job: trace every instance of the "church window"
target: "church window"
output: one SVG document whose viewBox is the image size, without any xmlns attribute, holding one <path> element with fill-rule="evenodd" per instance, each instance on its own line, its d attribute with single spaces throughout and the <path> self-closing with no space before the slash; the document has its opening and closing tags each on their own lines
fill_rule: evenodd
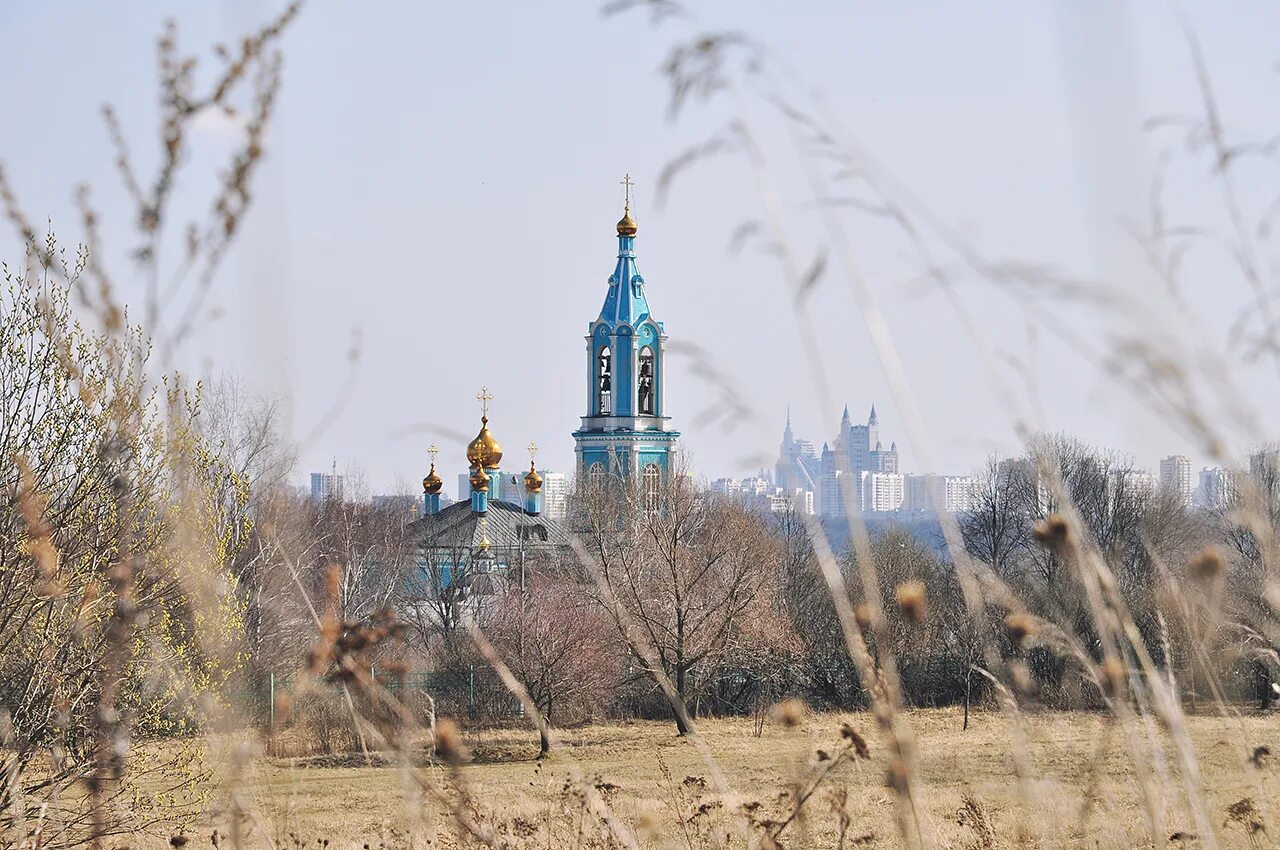
<svg viewBox="0 0 1280 850">
<path fill-rule="evenodd" d="M 651 415 L 655 413 L 654 394 L 654 356 L 652 348 L 646 346 L 641 351 L 639 358 L 638 387 L 638 399 L 639 413 L 643 415 Z"/>
<path fill-rule="evenodd" d="M 642 477 L 642 490 L 645 509 L 652 511 L 657 509 L 659 503 L 661 474 L 660 467 L 655 463 L 650 463 L 645 466 Z"/>
<path fill-rule="evenodd" d="M 601 415 L 610 415 L 613 409 L 612 400 L 612 381 L 611 352 L 609 347 L 605 346 L 600 350 L 598 368 L 599 379 L 598 388 L 599 411 Z"/>
<path fill-rule="evenodd" d="M 604 463 L 597 462 L 591 464 L 588 471 L 589 483 L 592 487 L 598 487 L 604 485 L 606 474 Z"/>
</svg>

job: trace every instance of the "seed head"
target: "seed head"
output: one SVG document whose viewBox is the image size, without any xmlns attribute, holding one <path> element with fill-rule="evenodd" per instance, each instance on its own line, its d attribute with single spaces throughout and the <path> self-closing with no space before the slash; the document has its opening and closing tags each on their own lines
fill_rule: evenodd
<svg viewBox="0 0 1280 850">
<path fill-rule="evenodd" d="M 1012 613 L 1005 618 L 1005 627 L 1010 640 L 1016 645 L 1022 646 L 1026 639 L 1037 633 L 1038 625 L 1036 618 L 1026 613 Z"/>
<path fill-rule="evenodd" d="M 872 626 L 872 620 L 869 606 L 864 603 L 858 605 L 854 612 L 855 621 L 861 631 L 866 632 L 870 631 Z"/>
<path fill-rule="evenodd" d="M 794 698 L 790 698 L 777 703 L 771 711 L 771 719 L 785 728 L 795 728 L 803 722 L 807 713 L 807 708 L 803 701 Z"/>
<path fill-rule="evenodd" d="M 869 747 L 864 737 L 848 723 L 842 723 L 840 730 L 841 737 L 850 742 L 859 758 L 866 759 L 870 757 Z"/>
<path fill-rule="evenodd" d="M 899 794 L 906 794 L 908 787 L 908 772 L 905 763 L 901 758 L 895 757 L 890 762 L 886 771 L 885 785 Z"/>
<path fill-rule="evenodd" d="M 1115 696 L 1121 693 L 1127 676 L 1126 668 L 1119 660 L 1112 658 L 1106 658 L 1100 666 L 1099 671 L 1102 686 L 1106 695 Z"/>
<path fill-rule="evenodd" d="M 1070 528 L 1066 520 L 1060 515 L 1055 513 L 1036 523 L 1033 529 L 1033 536 L 1043 546 L 1060 554 L 1066 550 L 1070 541 Z"/>
<path fill-rule="evenodd" d="M 1224 573 L 1226 568 L 1226 562 L 1219 550 L 1211 546 L 1205 546 L 1191 561 L 1189 565 L 1190 575 L 1198 581 L 1211 582 Z"/>
<path fill-rule="evenodd" d="M 462 739 L 461 731 L 455 722 L 445 717 L 437 722 L 435 732 L 435 743 L 436 751 L 445 762 L 454 766 L 462 765 L 469 757 Z"/>
<path fill-rule="evenodd" d="M 910 620 L 916 624 L 923 623 L 927 613 L 925 585 L 917 580 L 912 580 L 900 584 L 895 590 L 895 597 L 899 605 Z"/>
</svg>

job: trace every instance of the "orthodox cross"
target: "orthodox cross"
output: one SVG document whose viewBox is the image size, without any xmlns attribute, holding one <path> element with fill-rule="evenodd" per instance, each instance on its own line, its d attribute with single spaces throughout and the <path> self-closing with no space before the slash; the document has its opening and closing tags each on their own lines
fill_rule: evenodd
<svg viewBox="0 0 1280 850">
<path fill-rule="evenodd" d="M 433 443 L 428 447 L 427 451 L 431 459 L 431 466 L 434 468 L 439 450 L 438 446 Z"/>
<path fill-rule="evenodd" d="M 624 180 L 619 183 L 624 186 L 625 196 L 625 204 L 627 209 L 629 209 L 630 203 L 630 190 L 634 183 L 631 179 L 628 173 L 624 175 Z"/>
<path fill-rule="evenodd" d="M 487 418 L 488 402 L 495 398 L 488 391 L 485 385 L 476 396 L 476 399 L 481 402 L 482 410 L 482 418 Z"/>
<path fill-rule="evenodd" d="M 531 462 L 531 466 L 536 462 L 536 455 L 538 448 L 536 442 L 531 442 L 527 447 Z"/>
</svg>

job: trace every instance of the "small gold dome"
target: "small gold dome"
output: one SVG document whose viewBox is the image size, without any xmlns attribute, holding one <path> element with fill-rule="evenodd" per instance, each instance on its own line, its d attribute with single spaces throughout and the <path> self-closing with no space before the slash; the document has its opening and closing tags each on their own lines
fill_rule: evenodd
<svg viewBox="0 0 1280 850">
<path fill-rule="evenodd" d="M 423 487 L 424 493 L 433 495 L 441 492 L 443 481 L 436 472 L 434 462 L 429 473 L 423 480 Z"/>
<path fill-rule="evenodd" d="M 637 232 L 637 222 L 632 218 L 629 206 L 628 204 L 624 211 L 624 216 L 618 222 L 616 227 L 618 235 L 623 236 L 634 237 Z"/>
<path fill-rule="evenodd" d="M 470 476 L 469 480 L 472 490 L 476 492 L 487 492 L 489 484 L 489 478 L 482 467 L 477 467 Z"/>
<path fill-rule="evenodd" d="M 539 492 L 542 486 L 543 480 L 536 470 L 533 463 L 531 463 L 530 471 L 524 477 L 524 484 L 527 491 L 531 493 Z"/>
<path fill-rule="evenodd" d="M 503 455 L 502 447 L 487 428 L 487 417 L 482 417 L 482 427 L 479 433 L 468 445 L 466 452 L 467 460 L 471 466 L 491 470 L 498 469 Z"/>
</svg>

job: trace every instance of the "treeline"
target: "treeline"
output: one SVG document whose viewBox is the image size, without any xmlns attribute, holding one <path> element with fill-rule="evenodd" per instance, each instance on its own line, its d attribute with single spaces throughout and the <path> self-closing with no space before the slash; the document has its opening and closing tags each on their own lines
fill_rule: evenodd
<svg viewBox="0 0 1280 850">
<path fill-rule="evenodd" d="M 1131 671 L 1147 663 L 1172 682 L 1188 707 L 1217 698 L 1270 705 L 1276 669 L 1274 591 L 1269 574 L 1279 504 L 1273 463 L 1263 463 L 1241 480 L 1233 503 L 1215 512 L 1190 507 L 1150 485 L 1126 459 L 1060 436 L 1038 440 L 1023 458 L 990 462 L 981 474 L 974 509 L 943 525 L 947 547 L 893 529 L 862 541 L 827 541 L 811 516 L 751 513 L 676 476 L 647 491 L 616 480 L 577 492 L 574 550 L 529 558 L 522 582 L 509 573 L 472 583 L 452 556 L 447 578 L 423 551 L 438 544 L 413 537 L 402 512 L 358 505 L 280 504 L 274 544 L 254 543 L 239 571 L 257 664 L 279 670 L 316 631 L 306 598 L 328 599 L 348 625 L 391 607 L 405 626 L 402 641 L 377 648 L 377 669 L 430 671 L 433 709 L 497 721 L 515 717 L 519 709 L 491 668 L 497 656 L 553 724 L 610 716 L 673 717 L 681 732 L 699 715 L 759 713 L 789 695 L 826 708 L 856 709 L 873 703 L 865 671 L 893 667 L 902 703 L 924 706 L 989 702 L 1000 687 L 1031 703 L 1060 708 L 1097 708 L 1119 693 L 1109 650 Z M 286 564 L 279 531 L 291 524 L 299 557 Z M 1107 636 L 1118 628 L 1128 636 L 1121 646 Z M 334 564 L 343 565 L 338 583 L 327 577 Z M 865 650 L 849 645 L 852 628 Z"/>
</svg>

